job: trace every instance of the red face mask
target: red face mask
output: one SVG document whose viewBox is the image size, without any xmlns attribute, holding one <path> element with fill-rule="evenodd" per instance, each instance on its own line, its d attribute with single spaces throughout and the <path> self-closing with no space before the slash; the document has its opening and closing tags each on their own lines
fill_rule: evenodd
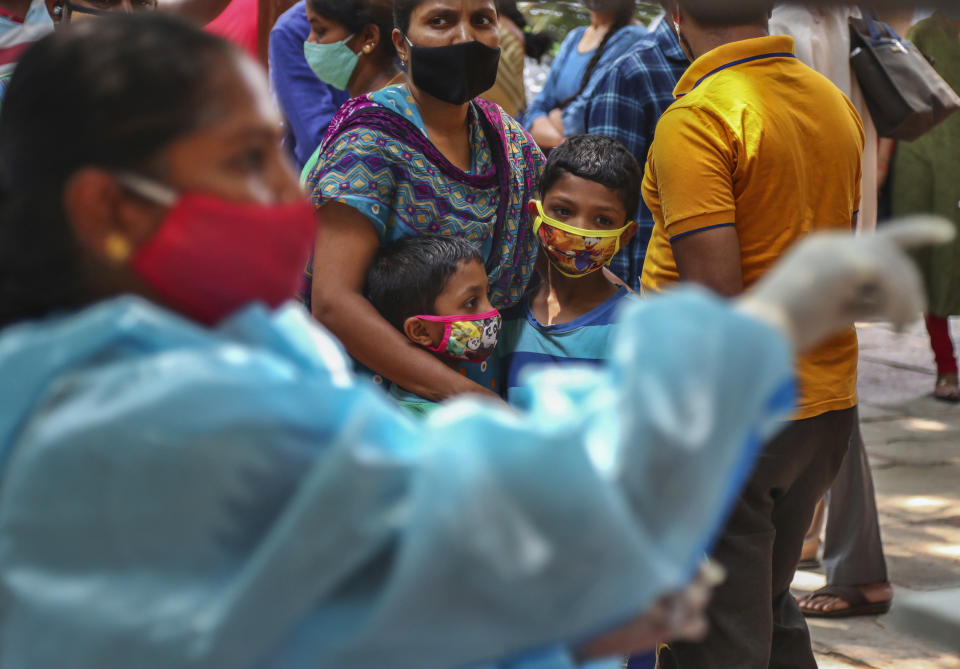
<svg viewBox="0 0 960 669">
<path fill-rule="evenodd" d="M 122 182 L 143 197 L 170 207 L 160 227 L 153 237 L 133 254 L 133 270 L 170 306 L 203 324 L 214 324 L 250 303 L 259 302 L 274 307 L 293 297 L 304 265 L 315 240 L 314 208 L 305 200 L 275 205 L 233 202 L 209 195 L 192 193 L 178 197 L 164 186 L 136 177 L 124 175 Z"/>
</svg>

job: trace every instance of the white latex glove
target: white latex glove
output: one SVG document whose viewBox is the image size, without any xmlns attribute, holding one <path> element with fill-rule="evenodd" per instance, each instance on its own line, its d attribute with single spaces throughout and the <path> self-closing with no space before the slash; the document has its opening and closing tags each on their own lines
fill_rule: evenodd
<svg viewBox="0 0 960 669">
<path fill-rule="evenodd" d="M 917 319 L 927 306 L 921 278 L 916 267 L 904 252 L 907 248 L 948 243 L 955 235 L 953 225 L 940 218 L 923 216 L 885 225 L 874 236 L 858 237 L 842 233 L 822 233 L 812 235 L 796 245 L 773 269 L 739 300 L 738 308 L 777 327 L 792 340 L 798 352 L 810 350 L 827 338 L 844 330 L 859 320 L 887 320 L 902 328 Z"/>
<path fill-rule="evenodd" d="M 708 621 L 706 615 L 706 610 L 715 588 L 724 582 L 726 575 L 725 570 L 717 563 L 706 559 L 701 567 L 698 577 L 684 590 L 661 600 L 660 604 L 666 616 L 666 630 L 665 641 L 701 641 L 708 631 Z"/>
<path fill-rule="evenodd" d="M 578 653 L 579 659 L 590 659 L 641 654 L 655 650 L 660 643 L 671 641 L 701 641 L 709 630 L 706 610 L 715 587 L 725 580 L 725 573 L 722 567 L 710 561 L 704 561 L 697 578 L 683 590 L 663 597 L 641 616 L 629 624 L 610 633 L 581 649 Z"/>
</svg>

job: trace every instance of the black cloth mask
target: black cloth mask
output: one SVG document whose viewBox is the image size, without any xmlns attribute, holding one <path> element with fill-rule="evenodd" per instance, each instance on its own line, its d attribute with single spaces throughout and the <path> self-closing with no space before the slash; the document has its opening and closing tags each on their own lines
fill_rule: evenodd
<svg viewBox="0 0 960 669">
<path fill-rule="evenodd" d="M 456 105 L 462 105 L 493 87 L 496 81 L 501 49 L 488 46 L 477 41 L 468 42 L 439 47 L 422 47 L 413 45 L 407 37 L 407 41 L 411 48 L 409 71 L 413 84 L 426 93 L 445 102 Z"/>
</svg>

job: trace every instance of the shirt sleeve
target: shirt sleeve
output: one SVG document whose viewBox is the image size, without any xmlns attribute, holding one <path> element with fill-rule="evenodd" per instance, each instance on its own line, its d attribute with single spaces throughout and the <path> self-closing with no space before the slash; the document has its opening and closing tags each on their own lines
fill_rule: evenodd
<svg viewBox="0 0 960 669">
<path fill-rule="evenodd" d="M 0 606 L 3 663 L 19 667 L 52 666 L 67 656 L 73 669 L 127 666 L 148 669 L 281 666 L 290 669 L 350 667 L 517 667 L 519 659 L 541 656 L 551 669 L 563 665 L 566 650 L 631 619 L 690 579 L 748 476 L 763 443 L 793 409 L 791 352 L 780 334 L 701 291 L 683 292 L 625 306 L 607 369 L 551 369 L 530 380 L 531 410 L 520 415 L 476 399 L 461 399 L 414 423 L 371 385 L 353 380 L 340 345 L 298 307 L 230 326 L 230 337 L 211 336 L 197 328 L 157 338 L 147 319 L 126 319 L 109 354 L 65 377 L 19 422 L 2 468 Z M 73 334 L 72 347 L 104 335 L 105 323 Z"/>
<path fill-rule="evenodd" d="M 319 157 L 316 169 L 308 176 L 307 187 L 315 207 L 319 208 L 328 202 L 333 201 L 344 203 L 363 213 L 373 224 L 382 242 L 386 238 L 388 221 L 395 215 L 393 207 L 399 180 L 407 177 L 386 144 L 378 144 L 378 137 L 360 127 L 343 133 Z"/>
<path fill-rule="evenodd" d="M 607 136 L 618 140 L 629 150 L 641 167 L 645 165 L 649 148 L 648 138 L 653 135 L 652 130 L 657 118 L 653 106 L 653 93 L 645 83 L 640 73 L 628 73 L 619 68 L 610 69 L 598 84 L 589 106 L 587 120 L 587 133 Z"/>
<path fill-rule="evenodd" d="M 734 225 L 736 221 L 736 209 L 733 182 L 736 150 L 731 135 L 718 119 L 698 108 L 674 107 L 662 116 L 658 125 L 648 167 L 655 181 L 664 218 L 664 226 L 671 241 L 685 235 L 711 228 Z"/>
<path fill-rule="evenodd" d="M 320 143 L 332 118 L 348 96 L 322 82 L 312 71 L 306 61 L 303 50 L 303 44 L 309 32 L 309 26 L 304 15 L 303 26 L 293 15 L 284 15 L 271 31 L 269 46 L 270 76 L 274 90 L 295 141 L 294 151 L 298 166 L 302 167 Z M 287 12 L 304 12 L 302 4 L 298 4 Z M 307 32 L 300 35 L 305 27 Z"/>
</svg>

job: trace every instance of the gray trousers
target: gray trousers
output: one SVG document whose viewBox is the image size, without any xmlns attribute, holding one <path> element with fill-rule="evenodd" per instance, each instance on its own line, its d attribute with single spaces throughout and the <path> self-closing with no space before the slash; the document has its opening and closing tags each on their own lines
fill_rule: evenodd
<svg viewBox="0 0 960 669">
<path fill-rule="evenodd" d="M 829 585 L 852 586 L 888 581 L 881 537 L 872 475 L 862 434 L 857 420 L 849 450 L 828 494 L 828 509 L 823 554 L 823 563 Z"/>
<path fill-rule="evenodd" d="M 792 422 L 766 447 L 717 544 L 713 557 L 729 571 L 727 581 L 717 590 L 708 611 L 711 629 L 705 641 L 697 644 L 681 643 L 661 652 L 660 666 L 666 669 L 817 669 L 806 623 L 789 589 L 816 504 L 831 486 L 847 452 L 858 419 L 855 408 Z"/>
</svg>

